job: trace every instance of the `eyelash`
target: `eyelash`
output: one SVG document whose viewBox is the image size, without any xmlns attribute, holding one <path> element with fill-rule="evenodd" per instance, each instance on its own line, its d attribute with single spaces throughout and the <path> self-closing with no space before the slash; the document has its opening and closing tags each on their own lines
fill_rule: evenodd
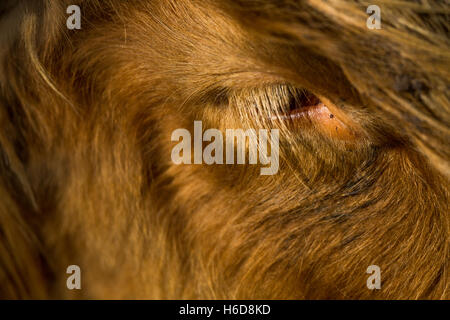
<svg viewBox="0 0 450 320">
<path fill-rule="evenodd" d="M 319 98 L 308 90 L 302 89 L 304 90 L 296 90 L 300 92 L 298 92 L 289 97 L 289 111 L 293 111 L 294 110 L 303 108 L 307 106 L 316 105 L 320 103 L 321 102 Z"/>
</svg>

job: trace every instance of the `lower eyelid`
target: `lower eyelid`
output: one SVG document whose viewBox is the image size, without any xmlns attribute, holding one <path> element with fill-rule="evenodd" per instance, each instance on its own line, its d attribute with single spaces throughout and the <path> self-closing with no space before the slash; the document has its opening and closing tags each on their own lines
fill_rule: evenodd
<svg viewBox="0 0 450 320">
<path fill-rule="evenodd" d="M 362 136 L 362 131 L 357 124 L 353 121 L 338 107 L 329 100 L 323 97 L 318 96 L 313 105 L 303 105 L 285 114 L 270 118 L 275 121 L 277 120 L 285 122 L 300 130 L 303 128 L 312 126 L 316 130 L 329 137 L 336 140 L 351 142 L 356 142 L 357 139 Z"/>
<path fill-rule="evenodd" d="M 321 100 L 328 109 L 333 116 L 332 119 L 335 119 L 339 125 L 338 129 L 341 128 L 342 130 L 338 133 L 336 133 L 336 137 L 341 139 L 348 140 L 352 140 L 360 138 L 363 136 L 363 131 L 359 124 L 356 122 L 340 108 L 333 103 L 325 97 L 320 97 Z"/>
<path fill-rule="evenodd" d="M 355 140 L 357 137 L 356 131 L 343 122 L 341 119 L 343 117 L 342 112 L 340 112 L 334 108 L 329 104 L 326 105 L 322 102 L 318 107 L 308 112 L 309 117 L 317 123 L 316 127 L 321 130 L 326 134 L 331 137 L 336 139 L 350 141 Z"/>
</svg>

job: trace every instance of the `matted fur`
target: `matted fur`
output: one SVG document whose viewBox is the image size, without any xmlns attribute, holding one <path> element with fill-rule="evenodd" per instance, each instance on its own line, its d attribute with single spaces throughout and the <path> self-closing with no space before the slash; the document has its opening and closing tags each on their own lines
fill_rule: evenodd
<svg viewBox="0 0 450 320">
<path fill-rule="evenodd" d="M 1 8 L 0 33 L 0 297 L 9 298 L 303 298 L 448 299 L 449 218 L 448 203 L 449 155 L 449 98 L 450 48 L 448 34 L 448 1 L 351 1 L 299 0 L 207 1 L 169 0 L 127 1 L 21 0 Z M 260 176 L 256 165 L 174 165 L 170 160 L 172 130 L 192 127 L 194 120 L 202 120 L 206 128 L 280 128 L 280 170 L 275 176 Z M 293 92 L 306 89 L 335 102 L 359 129 L 358 139 L 350 144 L 326 137 L 312 127 L 293 129 L 270 118 L 285 109 Z M 65 268 L 74 263 L 82 269 L 82 290 L 67 290 Z M 82 30 L 66 29 L 66 7 L 77 3 L 82 9 Z M 368 30 L 365 10 L 369 4 L 378 4 L 382 11 L 382 30 Z M 382 290 L 368 290 L 366 268 L 374 263 L 382 268 Z"/>
</svg>

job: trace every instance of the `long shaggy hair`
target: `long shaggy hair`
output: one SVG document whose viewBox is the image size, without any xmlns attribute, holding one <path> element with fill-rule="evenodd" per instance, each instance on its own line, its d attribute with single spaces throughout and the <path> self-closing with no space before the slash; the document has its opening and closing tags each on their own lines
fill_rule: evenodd
<svg viewBox="0 0 450 320">
<path fill-rule="evenodd" d="M 320 299 L 449 299 L 449 242 L 450 76 L 449 1 L 372 1 L 381 7 L 382 30 L 367 29 L 367 1 L 285 0 L 129 0 L 25 0 L 1 2 L 0 15 L 0 298 L 87 298 Z M 194 120 L 202 120 L 204 128 L 276 128 L 280 130 L 280 167 L 277 175 L 260 176 L 259 165 L 175 165 L 171 160 L 171 132 L 179 127 L 192 130 Z M 288 123 L 281 118 L 295 105 L 312 95 L 332 106 L 344 127 L 328 132 L 315 120 Z M 66 289 L 66 267 L 75 264 L 82 269 L 82 290 Z M 81 31 L 66 28 L 67 7 L 73 3 L 81 7 Z M 368 290 L 366 268 L 371 265 L 380 266 L 382 286 L 380 290 Z"/>
</svg>

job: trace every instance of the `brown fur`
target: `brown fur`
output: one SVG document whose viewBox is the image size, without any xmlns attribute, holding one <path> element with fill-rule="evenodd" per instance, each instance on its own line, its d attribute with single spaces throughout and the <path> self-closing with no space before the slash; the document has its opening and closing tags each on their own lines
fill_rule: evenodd
<svg viewBox="0 0 450 320">
<path fill-rule="evenodd" d="M 0 25 L 0 297 L 9 298 L 329 298 L 448 299 L 449 210 L 448 203 L 449 155 L 449 71 L 448 5 L 443 1 L 374 1 L 382 8 L 382 30 L 366 29 L 365 1 L 286 0 L 226 1 L 150 0 L 19 1 L 1 14 Z M 194 120 L 200 120 L 210 128 L 280 128 L 280 170 L 275 176 L 260 176 L 256 165 L 174 165 L 170 160 L 172 130 L 192 127 Z M 310 126 L 296 131 L 264 116 L 283 109 L 295 88 L 307 89 L 336 103 L 359 130 L 358 139 L 350 144 L 325 136 Z M 82 30 L 66 29 L 66 6 L 78 3 L 82 9 Z M 82 291 L 66 290 L 67 265 L 78 264 L 82 271 Z M 382 270 L 382 290 L 368 290 L 366 268 L 375 263 Z"/>
</svg>

